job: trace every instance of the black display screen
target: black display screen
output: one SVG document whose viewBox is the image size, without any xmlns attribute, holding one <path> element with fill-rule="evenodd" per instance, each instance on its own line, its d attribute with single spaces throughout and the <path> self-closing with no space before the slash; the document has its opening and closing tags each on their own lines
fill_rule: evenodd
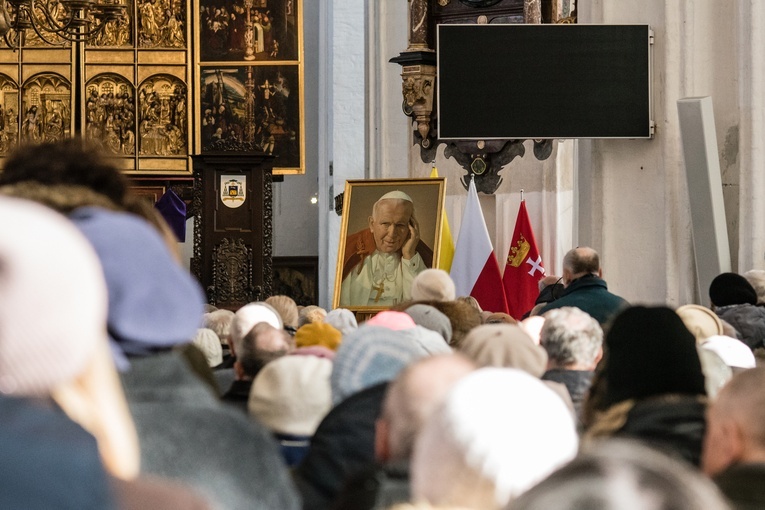
<svg viewBox="0 0 765 510">
<path fill-rule="evenodd" d="M 440 139 L 535 139 L 558 138 L 647 138 L 651 136 L 650 29 L 649 25 L 528 25 L 516 24 L 494 25 L 461 25 L 445 24 L 438 26 L 437 58 L 438 62 L 438 130 Z"/>
</svg>

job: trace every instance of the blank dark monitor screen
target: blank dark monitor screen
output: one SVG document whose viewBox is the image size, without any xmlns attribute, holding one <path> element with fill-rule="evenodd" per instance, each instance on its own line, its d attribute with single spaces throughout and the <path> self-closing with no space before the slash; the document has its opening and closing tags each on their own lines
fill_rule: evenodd
<svg viewBox="0 0 765 510">
<path fill-rule="evenodd" d="M 650 98 L 650 27 L 645 25 L 451 25 L 438 25 L 438 131 L 440 139 L 645 138 L 651 137 Z"/>
</svg>

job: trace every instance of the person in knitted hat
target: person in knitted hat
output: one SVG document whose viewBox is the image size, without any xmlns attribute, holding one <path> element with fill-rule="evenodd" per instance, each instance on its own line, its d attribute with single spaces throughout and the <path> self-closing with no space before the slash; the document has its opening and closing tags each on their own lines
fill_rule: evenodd
<svg viewBox="0 0 765 510">
<path fill-rule="evenodd" d="M 0 201 L 0 217 L 13 220 L 0 222 L 0 354 L 0 394 L 45 399 L 52 397 L 68 416 L 81 425 L 96 438 L 105 468 L 114 476 L 128 480 L 137 477 L 139 469 L 139 451 L 137 434 L 108 348 L 107 321 L 107 287 L 96 252 L 78 230 L 62 216 L 32 202 L 2 197 Z"/>
<path fill-rule="evenodd" d="M 571 415 L 559 397 L 536 378 L 520 370 L 503 368 L 483 368 L 466 375 L 457 381 L 416 439 L 411 467 L 412 488 L 414 500 L 424 500 L 434 505 L 451 506 L 467 509 L 502 509 L 513 499 L 573 458 L 577 454 L 578 438 Z"/>
<path fill-rule="evenodd" d="M 411 295 L 411 299 L 415 301 L 453 301 L 456 297 L 456 292 L 454 282 L 446 271 L 434 268 L 432 269 L 426 269 L 416 276 L 412 282 Z"/>
<path fill-rule="evenodd" d="M 422 304 L 415 304 L 404 310 L 413 320 L 416 324 L 440 334 L 448 344 L 451 342 L 453 330 L 449 318 L 434 307 Z"/>
<path fill-rule="evenodd" d="M 765 347 L 765 308 L 757 306 L 757 293 L 749 282 L 742 276 L 735 273 L 722 273 L 713 279 L 710 285 L 709 294 L 713 309 L 720 318 L 735 328 L 739 339 L 745 343 L 753 350 L 757 348 Z"/>
<path fill-rule="evenodd" d="M 704 414 L 707 402 L 704 376 L 696 346 L 696 339 L 673 310 L 666 307 L 648 307 L 636 306 L 626 310 L 616 317 L 605 338 L 604 357 L 595 376 L 589 396 L 583 407 L 583 418 L 588 438 L 615 436 L 630 437 L 651 443 L 655 447 L 682 457 L 695 465 L 699 465 L 704 425 Z"/>
<path fill-rule="evenodd" d="M 395 378 L 399 371 L 415 360 L 428 355 L 427 351 L 403 332 L 377 326 L 364 325 L 346 337 L 337 351 L 331 378 L 333 405 L 338 404 L 353 394 L 364 389 Z"/>
<path fill-rule="evenodd" d="M 312 323 L 305 325 L 298 329 L 295 335 L 295 342 L 297 347 L 321 346 L 336 352 L 342 341 L 342 333 L 330 325 L 325 323 Z"/>
<path fill-rule="evenodd" d="M 464 339 L 469 332 L 476 327 L 482 324 L 481 312 L 463 300 L 458 299 L 451 301 L 434 301 L 408 302 L 390 308 L 393 310 L 404 311 L 412 306 L 420 304 L 430 306 L 442 313 L 448 318 L 452 329 L 452 335 L 449 345 L 457 350 Z"/>
<path fill-rule="evenodd" d="M 419 273 L 432 266 L 432 250 L 420 240 L 419 225 L 415 217 L 414 205 L 410 196 L 400 191 L 393 191 L 383 195 L 373 206 L 367 228 L 347 236 L 343 261 L 339 302 L 340 306 L 388 306 L 411 299 L 412 282 Z"/>
<path fill-rule="evenodd" d="M 298 508 L 298 498 L 282 466 L 282 461 L 276 445 L 268 432 L 239 411 L 220 402 L 217 397 L 190 369 L 188 365 L 173 348 L 191 341 L 199 325 L 203 308 L 203 293 L 192 276 L 175 261 L 155 229 L 136 216 L 93 207 L 77 208 L 69 216 L 94 247 L 103 268 L 108 290 L 108 325 L 117 360 L 125 361 L 120 377 L 139 436 L 142 470 L 147 473 L 162 475 L 191 484 L 218 507 L 248 507 L 254 499 L 260 501 L 265 508 Z M 236 470 L 221 471 L 220 466 L 228 463 L 233 458 L 239 458 Z"/>
<path fill-rule="evenodd" d="M 347 309 L 342 308 L 338 308 L 328 312 L 324 320 L 324 322 L 332 326 L 341 332 L 343 335 L 347 335 L 359 326 L 354 313 Z"/>
</svg>

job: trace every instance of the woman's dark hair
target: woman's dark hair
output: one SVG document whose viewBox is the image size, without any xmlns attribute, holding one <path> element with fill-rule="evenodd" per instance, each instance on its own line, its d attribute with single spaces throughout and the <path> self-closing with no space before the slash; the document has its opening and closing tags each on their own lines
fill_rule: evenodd
<svg viewBox="0 0 765 510">
<path fill-rule="evenodd" d="M 8 157 L 0 174 L 0 186 L 25 182 L 35 182 L 45 185 L 62 185 L 83 186 L 107 197 L 117 205 L 124 206 L 128 193 L 129 185 L 126 179 L 99 148 L 79 138 L 73 138 L 60 141 L 21 145 Z"/>
</svg>

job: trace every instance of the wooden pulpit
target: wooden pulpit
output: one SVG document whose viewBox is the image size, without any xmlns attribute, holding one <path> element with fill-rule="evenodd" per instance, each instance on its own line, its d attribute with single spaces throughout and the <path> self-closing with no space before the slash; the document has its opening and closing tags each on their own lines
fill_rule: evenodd
<svg viewBox="0 0 765 510">
<path fill-rule="evenodd" d="M 273 283 L 272 242 L 272 173 L 273 157 L 264 153 L 207 153 L 193 157 L 195 183 L 193 201 L 195 216 L 194 252 L 190 267 L 205 289 L 209 303 L 217 307 L 234 310 L 250 302 L 264 299 L 270 295 Z"/>
</svg>

